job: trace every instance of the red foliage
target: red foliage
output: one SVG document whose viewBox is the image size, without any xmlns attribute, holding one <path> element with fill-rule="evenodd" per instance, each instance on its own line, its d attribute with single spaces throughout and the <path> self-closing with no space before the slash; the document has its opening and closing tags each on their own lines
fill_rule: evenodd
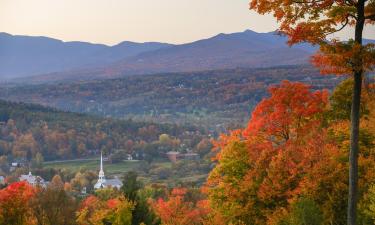
<svg viewBox="0 0 375 225">
<path fill-rule="evenodd" d="M 161 198 L 155 202 L 151 203 L 156 213 L 160 218 L 163 224 L 170 225 L 186 225 L 203 224 L 204 216 L 208 214 L 209 211 L 208 206 L 206 201 L 201 201 L 195 204 L 192 202 L 185 201 L 184 199 L 187 189 L 174 188 L 168 200 L 164 200 Z"/>
<path fill-rule="evenodd" d="M 26 182 L 15 182 L 0 191 L 0 222 L 3 222 L 5 224 L 24 224 L 27 217 L 30 216 L 29 200 L 33 197 L 35 193 L 35 189 Z M 31 216 L 27 219 L 31 221 Z"/>
<path fill-rule="evenodd" d="M 109 199 L 107 202 L 107 204 L 108 208 L 113 209 L 114 209 L 120 204 L 120 200 L 118 199 Z"/>
<path fill-rule="evenodd" d="M 283 81 L 281 85 L 271 87 L 269 90 L 271 97 L 263 100 L 259 103 L 253 112 L 247 127 L 244 132 L 244 136 L 249 136 L 263 134 L 268 137 L 272 138 L 273 142 L 283 142 L 303 136 L 306 132 L 310 132 L 311 128 L 318 126 L 321 121 L 319 117 L 327 105 L 328 101 L 328 91 L 320 91 L 310 92 L 310 87 L 302 83 L 292 83 L 288 81 Z"/>
<path fill-rule="evenodd" d="M 83 201 L 82 202 L 80 206 L 80 210 L 87 208 L 91 209 L 93 207 L 97 206 L 100 202 L 100 201 L 96 196 L 92 195 L 91 195 L 88 197 Z"/>
<path fill-rule="evenodd" d="M 332 174 L 336 168 L 345 168 L 337 159 L 340 155 L 337 146 L 330 137 L 324 123 L 324 114 L 328 108 L 328 91 L 312 91 L 308 85 L 285 81 L 280 85 L 269 88 L 270 96 L 260 102 L 254 111 L 246 129 L 242 133 L 235 131 L 226 136 L 222 135 L 215 145 L 220 151 L 214 159 L 217 163 L 215 168 L 210 173 L 205 190 L 209 197 L 214 213 L 221 215 L 226 223 L 234 221 L 241 221 L 247 224 L 266 224 L 269 218 L 273 218 L 283 210 L 288 209 L 289 204 L 300 196 L 309 192 L 308 187 L 318 188 L 321 183 L 326 182 L 320 175 Z M 321 199 L 326 198 L 327 193 L 332 194 L 334 189 L 329 189 Z M 345 174 L 341 169 L 336 175 L 341 174 Z M 326 164 L 331 166 L 322 169 Z M 318 183 L 314 187 L 314 182 Z"/>
</svg>

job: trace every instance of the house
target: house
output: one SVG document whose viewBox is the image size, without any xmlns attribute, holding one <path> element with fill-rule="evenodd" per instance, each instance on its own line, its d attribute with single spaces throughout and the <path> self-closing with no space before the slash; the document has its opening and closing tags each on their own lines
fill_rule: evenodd
<svg viewBox="0 0 375 225">
<path fill-rule="evenodd" d="M 113 179 L 106 179 L 104 174 L 103 165 L 103 158 L 101 153 L 100 168 L 100 169 L 98 177 L 99 177 L 97 182 L 94 186 L 94 189 L 111 188 L 115 188 L 120 189 L 123 185 L 123 183 L 116 177 Z"/>
<path fill-rule="evenodd" d="M 125 160 L 132 161 L 133 160 L 133 156 L 131 154 L 127 154 L 125 158 Z"/>
<path fill-rule="evenodd" d="M 200 158 L 199 154 L 195 153 L 189 152 L 185 154 L 183 154 L 179 152 L 173 151 L 169 151 L 171 152 L 166 153 L 167 156 L 170 161 L 174 163 L 178 161 L 179 159 L 188 160 L 199 160 Z"/>
<path fill-rule="evenodd" d="M 16 170 L 16 168 L 24 167 L 25 165 L 25 163 L 21 161 L 14 161 L 16 162 L 12 162 L 10 166 L 10 170 L 11 172 L 15 170 Z"/>
<path fill-rule="evenodd" d="M 26 181 L 28 183 L 33 186 L 37 186 L 46 187 L 48 183 L 43 178 L 39 176 L 35 176 L 30 172 L 26 175 L 21 175 L 19 178 L 20 181 Z"/>
<path fill-rule="evenodd" d="M 180 157 L 181 153 L 174 151 L 169 151 L 171 152 L 167 152 L 166 154 L 169 160 L 174 163 L 177 162 L 178 158 Z"/>
</svg>

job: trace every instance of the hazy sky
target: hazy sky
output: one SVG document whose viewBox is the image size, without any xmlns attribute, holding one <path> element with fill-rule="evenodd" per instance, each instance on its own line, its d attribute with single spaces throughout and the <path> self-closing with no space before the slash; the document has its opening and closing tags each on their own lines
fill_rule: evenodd
<svg viewBox="0 0 375 225">
<path fill-rule="evenodd" d="M 38 36 L 48 36 L 67 41 L 78 40 L 98 43 L 115 44 L 125 40 L 142 42 L 147 41 L 157 41 L 173 43 L 184 43 L 212 36 L 221 33 L 228 33 L 242 31 L 246 29 L 250 29 L 260 32 L 274 31 L 278 27 L 272 16 L 262 16 L 250 11 L 248 5 L 249 0 L 0 0 L 0 31 L 15 34 Z M 375 40 L 375 28 L 367 29 L 365 36 Z M 343 34 L 341 36 L 349 36 Z"/>
</svg>

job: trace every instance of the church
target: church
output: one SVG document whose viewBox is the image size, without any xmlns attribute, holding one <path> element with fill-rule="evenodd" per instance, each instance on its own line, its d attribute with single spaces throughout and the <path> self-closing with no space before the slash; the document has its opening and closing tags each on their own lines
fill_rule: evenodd
<svg viewBox="0 0 375 225">
<path fill-rule="evenodd" d="M 47 187 L 47 186 L 49 182 L 46 182 L 43 178 L 39 176 L 35 176 L 29 171 L 30 172 L 26 175 L 21 175 L 19 178 L 20 181 L 25 181 L 31 185 L 34 186 L 39 186 L 44 188 Z"/>
<path fill-rule="evenodd" d="M 123 185 L 122 181 L 120 180 L 116 177 L 113 179 L 106 179 L 104 174 L 103 165 L 103 159 L 102 154 L 101 152 L 100 166 L 99 177 L 97 182 L 94 186 L 95 189 L 110 188 L 115 188 L 120 189 Z"/>
</svg>

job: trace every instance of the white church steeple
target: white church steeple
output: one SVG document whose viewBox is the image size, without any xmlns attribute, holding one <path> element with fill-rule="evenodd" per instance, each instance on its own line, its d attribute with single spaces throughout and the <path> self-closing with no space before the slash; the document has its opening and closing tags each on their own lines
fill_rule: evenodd
<svg viewBox="0 0 375 225">
<path fill-rule="evenodd" d="M 99 177 L 97 182 L 94 187 L 95 189 L 102 188 L 105 186 L 106 181 L 103 168 L 103 160 L 102 153 L 101 151 L 100 166 Z"/>
<path fill-rule="evenodd" d="M 103 160 L 102 153 L 101 151 L 101 156 L 100 167 L 99 176 L 99 180 L 101 180 L 105 181 L 105 177 L 103 167 Z"/>
</svg>

